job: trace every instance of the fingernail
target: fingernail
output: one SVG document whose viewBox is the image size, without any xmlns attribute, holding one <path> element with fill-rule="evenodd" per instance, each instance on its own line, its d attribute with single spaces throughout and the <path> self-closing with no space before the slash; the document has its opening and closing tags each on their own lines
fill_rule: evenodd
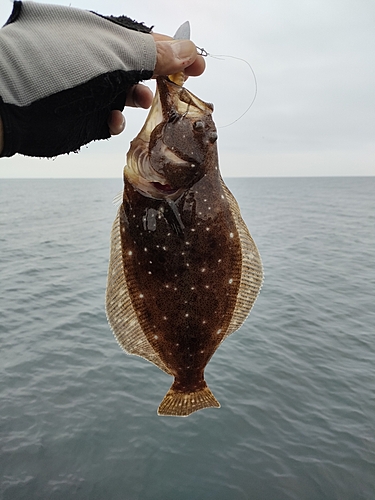
<svg viewBox="0 0 375 500">
<path fill-rule="evenodd" d="M 196 49 L 194 43 L 189 40 L 177 40 L 172 42 L 172 49 L 175 55 L 178 59 L 182 59 L 182 60 L 191 58 L 194 53 L 196 53 Z"/>
<path fill-rule="evenodd" d="M 133 102 L 133 106 L 131 107 L 137 108 L 141 107 L 137 100 L 134 96 L 133 94 L 132 100 Z"/>
</svg>

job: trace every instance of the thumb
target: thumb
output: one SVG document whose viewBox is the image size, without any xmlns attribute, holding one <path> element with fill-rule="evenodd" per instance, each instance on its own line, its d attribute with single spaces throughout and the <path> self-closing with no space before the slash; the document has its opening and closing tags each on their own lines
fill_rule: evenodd
<svg viewBox="0 0 375 500">
<path fill-rule="evenodd" d="M 156 41 L 157 59 L 156 65 L 154 71 L 154 76 L 174 74 L 179 72 L 192 65 L 198 56 L 195 44 L 189 40 L 170 40 L 166 41 Z"/>
</svg>

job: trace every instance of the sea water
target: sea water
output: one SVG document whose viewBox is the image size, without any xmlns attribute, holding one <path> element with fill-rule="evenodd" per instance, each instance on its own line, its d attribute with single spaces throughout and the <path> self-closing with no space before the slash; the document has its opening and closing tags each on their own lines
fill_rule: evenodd
<svg viewBox="0 0 375 500">
<path fill-rule="evenodd" d="M 36 499 L 139 500 L 374 500 L 375 490 L 375 177 L 371 178 L 321 178 L 227 179 L 228 185 L 238 200 L 244 217 L 259 248 L 265 269 L 265 283 L 245 325 L 222 344 L 206 368 L 206 380 L 223 408 L 199 411 L 187 418 L 158 417 L 155 411 L 171 383 L 172 378 L 141 358 L 126 355 L 117 344 L 106 321 L 104 303 L 110 230 L 116 211 L 111 199 L 122 189 L 121 180 L 0 180 L 0 495 L 2 500 Z"/>
</svg>

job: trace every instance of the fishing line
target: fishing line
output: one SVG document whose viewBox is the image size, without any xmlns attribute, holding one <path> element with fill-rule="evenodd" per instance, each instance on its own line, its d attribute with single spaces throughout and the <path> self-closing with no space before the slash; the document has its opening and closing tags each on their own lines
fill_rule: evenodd
<svg viewBox="0 0 375 500">
<path fill-rule="evenodd" d="M 252 67 L 248 61 L 242 58 L 237 57 L 229 55 L 214 55 L 209 53 L 203 48 L 196 47 L 200 51 L 199 54 L 204 57 L 211 57 L 215 59 L 221 60 L 225 60 L 225 58 L 229 58 L 241 61 L 245 63 L 249 68 L 252 74 L 254 81 L 254 94 L 253 98 L 248 106 L 242 114 L 236 119 L 228 124 L 222 126 L 218 126 L 218 128 L 224 128 L 228 127 L 232 125 L 238 121 L 249 111 L 253 104 L 257 96 L 258 91 L 258 87 L 257 80 L 255 73 Z"/>
</svg>

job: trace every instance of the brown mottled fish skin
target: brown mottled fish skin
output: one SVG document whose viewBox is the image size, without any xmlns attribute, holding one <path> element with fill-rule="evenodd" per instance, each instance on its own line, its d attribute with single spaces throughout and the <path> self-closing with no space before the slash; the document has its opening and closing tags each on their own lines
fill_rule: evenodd
<svg viewBox="0 0 375 500">
<path fill-rule="evenodd" d="M 221 342 L 230 334 L 239 328 L 248 315 L 261 287 L 263 274 L 259 253 L 241 217 L 237 203 L 223 182 L 219 172 L 215 125 L 212 119 L 212 106 L 201 101 L 185 89 L 162 77 L 157 80 L 158 91 L 148 118 L 138 137 L 133 141 L 127 157 L 128 164 L 124 171 L 125 184 L 123 200 L 112 229 L 111 254 L 107 286 L 106 307 L 109 322 L 119 343 L 127 352 L 144 357 L 175 378 L 174 382 L 158 408 L 159 415 L 186 416 L 200 409 L 220 406 L 204 380 L 204 369 Z"/>
</svg>

